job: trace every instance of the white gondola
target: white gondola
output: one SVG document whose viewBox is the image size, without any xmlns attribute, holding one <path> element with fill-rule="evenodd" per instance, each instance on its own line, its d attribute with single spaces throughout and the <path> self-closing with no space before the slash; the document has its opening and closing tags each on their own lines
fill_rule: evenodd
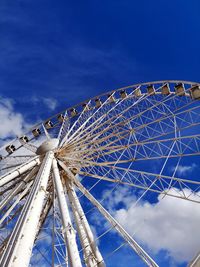
<svg viewBox="0 0 200 267">
<path fill-rule="evenodd" d="M 161 89 L 162 94 L 165 95 L 169 95 L 170 93 L 170 88 L 168 83 L 166 84 L 164 84 Z"/>
<path fill-rule="evenodd" d="M 70 111 L 71 115 L 71 117 L 73 117 L 77 115 L 78 113 L 76 109 L 74 108 L 73 107 Z"/>
<path fill-rule="evenodd" d="M 12 154 L 16 149 L 14 145 L 10 145 L 6 147 L 6 152 L 7 150 L 8 154 Z"/>
<path fill-rule="evenodd" d="M 100 99 L 98 97 L 96 100 L 95 98 L 95 102 L 96 108 L 97 108 L 101 107 L 102 103 Z"/>
<path fill-rule="evenodd" d="M 140 88 L 136 88 L 134 91 L 134 95 L 137 97 L 141 97 L 142 95 Z"/>
<path fill-rule="evenodd" d="M 126 98 L 127 96 L 127 94 L 125 90 L 121 90 L 120 93 L 122 99 Z"/>
<path fill-rule="evenodd" d="M 88 104 L 89 103 L 83 103 L 82 106 L 84 111 L 88 111 L 90 108 Z"/>
<path fill-rule="evenodd" d="M 149 95 L 155 94 L 155 89 L 153 85 L 148 85 L 147 87 L 147 91 Z"/>
<path fill-rule="evenodd" d="M 24 135 L 20 137 L 20 140 L 23 142 L 28 143 L 29 141 L 28 137 L 25 135 Z"/>
<path fill-rule="evenodd" d="M 108 98 L 110 103 L 112 103 L 116 102 L 116 100 L 113 94 L 108 94 Z"/>
<path fill-rule="evenodd" d="M 46 129 L 49 129 L 53 127 L 53 123 L 49 120 L 50 121 L 46 121 L 45 124 L 44 124 Z"/>
<path fill-rule="evenodd" d="M 62 123 L 64 120 L 64 115 L 63 114 L 59 114 L 57 118 L 58 118 L 58 121 Z"/>
<path fill-rule="evenodd" d="M 38 128 L 34 128 L 36 129 L 32 130 L 32 135 L 33 133 L 34 137 L 38 137 L 41 133 L 40 129 Z"/>
<path fill-rule="evenodd" d="M 194 100 L 199 99 L 200 99 L 200 86 L 198 85 L 193 86 L 190 90 L 190 91 L 192 99 L 196 99 Z"/>
<path fill-rule="evenodd" d="M 175 85 L 175 90 L 176 94 L 180 96 L 184 96 L 185 94 L 185 88 L 183 84 L 184 83 L 180 83 Z"/>
</svg>

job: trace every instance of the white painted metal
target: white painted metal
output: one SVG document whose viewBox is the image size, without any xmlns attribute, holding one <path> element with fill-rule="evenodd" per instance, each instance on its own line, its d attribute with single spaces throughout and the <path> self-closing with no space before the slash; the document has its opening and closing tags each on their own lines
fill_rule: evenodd
<svg viewBox="0 0 200 267">
<path fill-rule="evenodd" d="M 70 109 L 65 111 L 65 117 L 59 130 L 60 123 L 56 123 L 57 117 L 53 118 L 53 124 L 45 128 L 44 124 L 37 125 L 38 133 L 46 135 L 47 139 L 38 149 L 37 153 L 42 155 L 56 148 L 56 156 L 69 166 L 68 175 L 85 195 L 92 202 L 132 248 L 150 266 L 157 266 L 142 249 L 88 191 L 79 182 L 69 170 L 74 168 L 74 172 L 81 174 L 87 179 L 92 178 L 98 179 L 92 188 L 96 187 L 99 182 L 104 180 L 113 183 L 127 185 L 151 191 L 192 201 L 197 201 L 192 198 L 193 194 L 186 195 L 184 188 L 190 189 L 196 194 L 200 182 L 195 179 L 188 180 L 176 178 L 176 171 L 170 176 L 152 173 L 145 171 L 134 170 L 134 161 L 160 159 L 199 155 L 199 135 L 185 136 L 177 132 L 200 125 L 199 107 L 191 100 L 197 98 L 193 91 L 195 83 L 187 83 L 185 97 L 177 97 L 177 90 L 173 90 L 174 84 L 169 87 L 170 81 L 159 81 L 152 94 L 148 90 L 147 85 L 155 83 L 153 82 L 131 86 L 110 92 L 114 99 L 113 103 L 104 95 L 93 98 L 91 108 L 80 111 L 81 104 L 72 110 L 77 110 L 76 119 L 72 121 L 70 116 L 65 119 Z M 94 242 L 94 238 L 73 186 L 69 180 L 65 180 L 68 191 L 68 196 L 71 203 L 87 266 L 92 267 L 99 261 L 102 256 L 98 254 L 98 248 Z M 12 240 L 7 244 L 8 255 L 13 257 L 9 245 L 10 244 L 16 256 L 17 246 L 21 243 L 19 236 L 24 234 L 28 236 L 26 229 L 28 223 L 27 214 L 32 214 L 30 218 L 33 222 L 37 220 L 35 214 L 40 205 L 36 200 L 39 193 L 40 182 L 43 178 L 41 172 L 33 182 L 33 186 L 22 214 L 16 227 L 12 231 Z M 28 190 L 27 184 L 18 179 L 2 189 L 2 200 L 0 204 L 0 208 L 7 206 L 8 212 L 3 218 L 11 211 Z M 16 178 L 32 169 L 31 160 L 0 177 L 0 185 L 5 185 Z M 66 201 L 57 165 L 54 180 L 58 180 L 57 194 L 60 198 L 60 206 L 61 214 L 66 218 L 65 205 Z M 12 166 L 12 160 L 16 157 L 8 154 L 6 157 L 0 156 L 2 171 L 18 165 L 16 160 Z M 49 206 L 45 200 L 45 206 L 34 235 L 36 236 L 46 218 Z M 73 248 L 77 248 L 74 230 L 71 224 L 64 229 L 65 233 L 71 229 L 72 233 Z M 36 153 L 36 145 L 20 142 L 23 146 Z M 49 128 L 54 128 L 50 135 L 57 137 L 54 145 L 48 132 Z M 199 265 L 199 254 L 191 264 L 195 267 Z M 33 177 L 30 172 L 30 180 L 23 175 L 24 182 L 30 181 Z M 176 188 L 182 193 L 170 192 L 172 187 Z M 31 213 L 30 204 L 36 207 L 34 214 Z M 120 96 L 124 99 L 119 98 L 121 91 L 131 92 Z M 1 248 L 5 246 L 7 241 L 5 238 L 1 244 Z M 101 105 L 93 106 L 96 98 Z M 176 143 L 176 146 L 172 147 L 169 155 L 169 151 L 172 143 Z M 17 151 L 21 147 L 13 143 Z M 121 163 L 126 163 L 126 169 L 122 167 Z M 170 94 L 163 97 L 162 92 Z M 32 225 L 28 224 L 30 228 L 32 231 Z M 181 121 L 176 124 L 176 119 Z M 42 125 L 44 131 L 40 131 Z M 71 223 L 68 210 L 68 218 Z M 28 241 L 22 243 L 28 245 Z M 14 246 L 12 242 L 19 244 Z M 60 131 L 57 136 L 56 130 Z M 16 197 L 13 202 L 9 201 Z M 32 133 L 35 137 L 39 135 Z M 58 149 L 58 138 L 60 144 Z M 51 264 L 54 266 L 54 259 Z M 26 250 L 26 259 L 28 254 Z M 50 118 L 46 122 L 50 122 Z M 177 81 L 170 82 L 177 83 Z"/>
<path fill-rule="evenodd" d="M 118 232 L 127 242 L 131 247 L 141 258 L 148 266 L 154 267 L 158 267 L 158 266 L 155 262 L 137 243 L 124 229 L 109 213 L 90 193 L 75 177 L 73 174 L 67 167 L 64 163 L 59 161 L 59 165 L 65 170 L 67 174 L 72 180 L 78 188 L 90 201 L 94 206 L 96 206 L 99 211 L 110 223 Z"/>
<path fill-rule="evenodd" d="M 60 211 L 61 218 L 63 226 L 63 233 L 65 240 L 67 248 L 69 263 L 70 267 L 80 267 L 82 266 L 81 261 L 79 254 L 78 249 L 76 242 L 76 235 L 71 221 L 69 212 L 62 183 L 59 172 L 56 159 L 54 157 L 52 166 L 53 168 L 53 173 L 55 188 L 56 194 L 58 199 L 58 203 Z"/>
<path fill-rule="evenodd" d="M 49 176 L 53 158 L 53 152 L 48 152 L 45 157 L 43 161 L 39 171 L 36 177 L 30 193 L 28 198 L 23 208 L 20 216 L 15 226 L 9 239 L 5 250 L 0 260 L 0 267 L 28 267 L 30 259 L 35 238 L 38 230 L 37 229 L 39 221 L 43 206 L 44 199 L 46 195 L 46 190 Z"/>
<path fill-rule="evenodd" d="M 105 266 L 103 258 L 96 244 L 93 233 L 92 232 L 86 217 L 80 203 L 73 186 L 72 181 L 68 176 L 65 182 L 66 182 L 67 192 L 72 208 L 77 227 L 79 235 L 81 241 L 84 254 L 84 259 L 87 267 L 92 267 L 96 266 L 100 267 L 104 267 Z"/>
<path fill-rule="evenodd" d="M 28 192 L 32 184 L 32 181 L 31 181 L 22 192 L 18 195 L 16 199 L 9 209 L 5 212 L 4 216 L 0 219 L 0 226 L 2 223 L 7 217 L 8 216 L 9 216 L 12 211 L 19 202 Z"/>
<path fill-rule="evenodd" d="M 38 148 L 36 152 L 36 154 L 41 155 L 42 155 L 48 152 L 48 151 L 52 151 L 57 148 L 57 147 L 59 143 L 59 139 L 55 138 L 51 138 L 53 139 L 49 139 L 43 142 Z"/>
<path fill-rule="evenodd" d="M 10 201 L 21 191 L 27 182 L 31 180 L 38 170 L 40 168 L 36 166 L 36 167 L 29 172 L 21 182 L 19 182 L 19 184 L 10 192 L 9 193 L 5 198 L 4 197 L 0 203 L 0 210 L 4 208 L 8 203 Z"/>
<path fill-rule="evenodd" d="M 34 158 L 23 164 L 11 171 L 0 177 L 0 186 L 2 186 L 6 184 L 15 178 L 19 177 L 22 174 L 29 170 L 35 166 L 40 164 L 40 159 L 38 156 Z"/>
</svg>

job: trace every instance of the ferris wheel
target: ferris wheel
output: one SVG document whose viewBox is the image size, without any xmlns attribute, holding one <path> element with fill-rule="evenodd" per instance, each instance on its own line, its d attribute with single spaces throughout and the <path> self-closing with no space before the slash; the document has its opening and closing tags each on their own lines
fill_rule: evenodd
<svg viewBox="0 0 200 267">
<path fill-rule="evenodd" d="M 200 155 L 200 84 L 191 82 L 179 81 L 160 81 L 133 85 L 108 92 L 71 107 L 56 115 L 34 126 L 28 131 L 0 149 L 0 267 L 50 266 L 91 267 L 97 267 L 109 266 L 109 258 L 116 253 L 120 254 L 121 248 L 125 246 L 146 266 L 159 266 L 138 241 L 124 229 L 106 205 L 106 197 L 102 193 L 106 188 L 110 195 L 120 187 L 132 190 L 133 200 L 136 204 L 143 198 L 153 200 L 158 194 L 182 200 L 200 203 L 200 178 L 184 177 L 177 171 L 183 160 L 190 162 L 194 159 L 199 163 Z M 197 266 L 199 254 L 190 266 Z M 95 215 L 97 223 L 96 228 L 94 221 Z M 129 266 L 134 266 L 134 262 L 130 262 Z"/>
</svg>

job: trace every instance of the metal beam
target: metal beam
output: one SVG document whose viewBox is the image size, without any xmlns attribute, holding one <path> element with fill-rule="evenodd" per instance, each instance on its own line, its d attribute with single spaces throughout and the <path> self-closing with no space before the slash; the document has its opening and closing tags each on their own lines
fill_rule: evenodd
<svg viewBox="0 0 200 267">
<path fill-rule="evenodd" d="M 76 235 L 70 217 L 68 206 L 66 200 L 64 191 L 60 176 L 58 167 L 57 162 L 57 161 L 54 157 L 52 166 L 53 168 L 53 175 L 56 194 L 57 196 L 60 213 L 63 226 L 63 233 L 65 241 L 67 248 L 69 263 L 70 267 L 80 267 L 82 266 L 81 261 L 79 254 L 78 249 L 76 242 Z"/>
<path fill-rule="evenodd" d="M 0 177 L 0 187 L 8 183 L 12 180 L 18 177 L 22 174 L 24 173 L 35 166 L 40 164 L 40 159 L 38 156 L 34 158 L 23 164 L 11 171 L 7 173 Z"/>
<path fill-rule="evenodd" d="M 53 158 L 53 152 L 50 151 L 46 154 L 38 173 L 35 179 L 32 187 L 26 202 L 22 210 L 18 220 L 7 243 L 6 248 L 0 260 L 0 267 L 28 267 L 31 256 L 32 250 L 36 236 L 38 231 L 38 227 L 40 216 L 42 212 L 43 205 L 46 194 L 46 190 L 50 172 Z"/>
<path fill-rule="evenodd" d="M 87 267 L 94 267 L 96 266 L 101 267 L 105 267 L 105 264 L 102 256 L 95 241 L 94 236 L 92 232 L 88 222 L 81 205 L 74 189 L 74 188 L 73 184 L 71 180 L 67 175 L 65 181 L 67 189 L 67 192 L 69 199 L 73 212 L 77 227 L 78 232 L 83 250 L 84 255 L 84 259 Z"/>
<path fill-rule="evenodd" d="M 25 187 L 26 183 L 30 181 L 36 173 L 38 171 L 39 167 L 36 167 L 32 169 L 25 177 L 21 182 L 19 182 L 17 186 L 8 194 L 4 197 L 0 203 L 0 210 L 2 210 L 9 202 L 10 201 Z"/>
<path fill-rule="evenodd" d="M 14 202 L 10 207 L 5 213 L 1 219 L 0 220 L 0 226 L 4 221 L 10 214 L 21 200 L 21 199 L 25 197 L 30 189 L 30 186 L 31 188 L 33 182 L 31 181 L 26 187 L 16 198 Z"/>
<path fill-rule="evenodd" d="M 125 230 L 109 213 L 90 193 L 75 177 L 74 175 L 67 167 L 63 162 L 59 161 L 59 165 L 65 170 L 68 176 L 74 183 L 83 194 L 83 195 L 87 197 L 90 201 L 99 211 L 110 223 L 117 231 L 130 246 L 141 258 L 148 266 L 155 267 L 159 267 L 155 262 L 139 245 Z"/>
</svg>

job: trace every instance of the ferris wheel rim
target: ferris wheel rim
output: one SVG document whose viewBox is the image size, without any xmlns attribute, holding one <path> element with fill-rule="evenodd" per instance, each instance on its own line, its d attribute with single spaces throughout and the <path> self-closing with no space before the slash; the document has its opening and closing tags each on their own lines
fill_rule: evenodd
<svg viewBox="0 0 200 267">
<path fill-rule="evenodd" d="M 62 114 L 71 110 L 71 109 L 79 107 L 86 103 L 101 97 L 106 96 L 109 94 L 113 94 L 122 90 L 125 90 L 131 88 L 136 89 L 141 87 L 142 86 L 154 85 L 163 84 L 178 84 L 180 83 L 189 85 L 193 86 L 196 85 L 200 85 L 200 82 L 187 81 L 183 80 L 161 80 L 155 81 L 154 79 L 154 81 L 138 83 L 126 86 L 121 87 L 116 89 L 110 90 L 100 94 L 93 97 L 91 97 L 74 105 L 64 109 L 61 111 L 37 123 L 32 126 L 27 130 L 19 136 L 17 136 L 7 143 L 0 147 L 0 152 L 3 148 L 4 150 L 8 145 L 12 145 L 15 141 L 19 140 L 20 136 L 26 135 L 26 134 L 39 126 L 44 125 L 44 122 L 48 121 Z M 173 95 L 173 92 L 170 92 L 170 94 L 172 93 Z"/>
</svg>

